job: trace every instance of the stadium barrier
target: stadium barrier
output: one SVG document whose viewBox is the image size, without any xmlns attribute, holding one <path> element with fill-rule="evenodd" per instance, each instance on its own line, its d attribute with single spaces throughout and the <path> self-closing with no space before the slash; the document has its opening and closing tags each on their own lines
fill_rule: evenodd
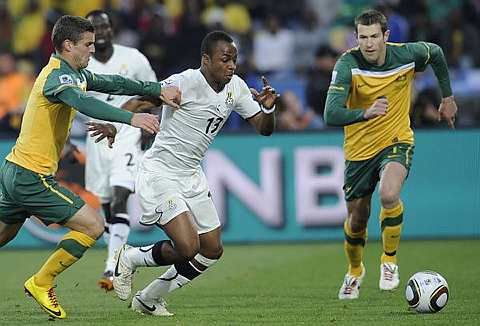
<svg viewBox="0 0 480 326">
<path fill-rule="evenodd" d="M 337 132 L 275 134 L 271 137 L 262 137 L 255 135 L 225 135 L 217 137 L 204 162 L 204 169 L 208 179 L 213 197 L 224 225 L 223 242 L 264 242 L 289 241 L 342 240 L 343 236 L 342 222 L 346 213 L 342 192 L 344 162 L 342 148 L 343 135 Z M 405 205 L 403 238 L 480 238 L 480 220 L 477 215 L 480 210 L 480 130 L 421 130 L 416 133 L 416 145 L 412 169 L 401 196 Z M 65 230 L 46 228 L 30 219 L 9 247 L 46 247 L 57 241 Z M 128 203 L 133 222 L 129 242 L 136 245 L 150 243 L 166 236 L 159 228 L 146 228 L 138 225 L 139 209 L 135 196 Z M 369 239 L 378 239 L 380 234 L 378 219 L 379 207 L 378 196 L 373 197 L 372 213 L 369 223 Z M 14 143 L 0 141 L 0 157 L 4 157 Z"/>
</svg>

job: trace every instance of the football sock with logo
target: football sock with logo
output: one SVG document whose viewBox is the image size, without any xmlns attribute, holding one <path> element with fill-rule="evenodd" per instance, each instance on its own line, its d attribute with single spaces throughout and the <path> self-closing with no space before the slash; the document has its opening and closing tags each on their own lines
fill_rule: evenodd
<svg viewBox="0 0 480 326">
<path fill-rule="evenodd" d="M 200 254 L 197 254 L 192 261 L 178 264 L 171 265 L 164 274 L 150 283 L 150 284 L 141 291 L 141 297 L 146 300 L 151 300 L 166 296 L 169 293 L 184 286 L 195 278 L 199 276 L 208 268 L 215 264 L 219 260 L 207 258 Z M 195 265 L 193 262 L 195 260 Z M 195 267 L 200 266 L 202 267 Z"/>
<path fill-rule="evenodd" d="M 86 250 L 95 244 L 95 240 L 89 236 L 83 233 L 75 231 L 70 231 L 61 240 L 52 254 L 36 274 L 35 273 L 34 280 L 35 284 L 42 287 L 53 286 L 53 282 L 55 277 L 82 257 L 82 256 Z"/>
<path fill-rule="evenodd" d="M 362 264 L 364 247 L 366 242 L 367 237 L 367 233 L 366 229 L 360 232 L 354 233 L 351 229 L 347 219 L 344 223 L 344 233 L 345 237 L 344 244 L 344 249 L 349 265 L 348 273 L 356 277 L 360 276 L 362 272 Z"/>
<path fill-rule="evenodd" d="M 130 227 L 129 218 L 128 214 L 122 213 L 117 213 L 112 220 L 109 228 L 110 232 L 110 238 L 108 244 L 108 255 L 106 263 L 106 267 L 105 271 L 113 271 L 115 265 L 114 256 L 117 250 L 118 250 L 127 242 L 130 231 Z"/>
<path fill-rule="evenodd" d="M 383 250 L 384 251 L 381 257 L 381 263 L 385 263 L 388 262 L 397 264 L 396 254 L 399 246 L 401 231 L 403 223 L 403 204 L 400 200 L 397 205 L 391 209 L 381 208 L 380 216 L 381 230 L 382 232 Z"/>
</svg>

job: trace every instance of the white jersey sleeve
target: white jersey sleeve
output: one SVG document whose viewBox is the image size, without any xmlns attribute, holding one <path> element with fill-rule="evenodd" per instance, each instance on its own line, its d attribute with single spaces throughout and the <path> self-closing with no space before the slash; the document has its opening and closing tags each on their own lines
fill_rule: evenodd
<svg viewBox="0 0 480 326">
<path fill-rule="evenodd" d="M 239 96 L 236 104 L 234 110 L 242 116 L 242 118 L 247 119 L 252 117 L 259 113 L 261 110 L 259 103 L 254 100 L 251 93 L 249 88 L 245 82 L 240 78 L 238 78 Z"/>
</svg>

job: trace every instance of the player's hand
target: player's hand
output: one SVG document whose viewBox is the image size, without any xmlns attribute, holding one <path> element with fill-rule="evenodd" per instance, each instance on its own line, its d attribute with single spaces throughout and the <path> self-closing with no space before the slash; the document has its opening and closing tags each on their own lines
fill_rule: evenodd
<svg viewBox="0 0 480 326">
<path fill-rule="evenodd" d="M 365 119 L 368 120 L 381 116 L 383 116 L 387 114 L 388 104 L 388 99 L 384 97 L 377 98 L 370 108 L 365 111 L 364 116 Z"/>
<path fill-rule="evenodd" d="M 140 128 L 152 134 L 158 132 L 159 130 L 159 121 L 158 116 L 152 114 L 146 113 L 134 113 L 130 124 L 134 127 Z"/>
<path fill-rule="evenodd" d="M 174 108 L 174 109 L 178 109 L 180 108 L 181 98 L 181 92 L 179 88 L 175 86 L 166 86 L 161 88 L 161 91 L 160 98 L 163 102 L 165 104 Z"/>
<path fill-rule="evenodd" d="M 269 110 L 270 109 L 275 105 L 276 101 L 279 97 L 280 95 L 276 93 L 275 89 L 271 87 L 266 77 L 262 76 L 263 87 L 260 93 L 256 90 L 252 88 L 250 88 L 251 93 L 257 102 L 258 102 L 265 108 Z"/>
<path fill-rule="evenodd" d="M 113 143 L 114 143 L 117 132 L 117 130 L 114 125 L 113 125 L 109 123 L 105 123 L 87 122 L 86 124 L 88 125 L 87 132 L 91 133 L 90 134 L 90 137 L 98 137 L 95 139 L 95 143 L 97 143 L 106 138 L 107 138 L 109 148 L 113 148 Z"/>
<path fill-rule="evenodd" d="M 439 114 L 438 121 L 445 120 L 450 128 L 453 129 L 455 128 L 455 122 L 457 111 L 457 106 L 453 97 L 454 96 L 449 96 L 451 97 L 443 98 L 442 100 L 439 107 Z"/>
</svg>

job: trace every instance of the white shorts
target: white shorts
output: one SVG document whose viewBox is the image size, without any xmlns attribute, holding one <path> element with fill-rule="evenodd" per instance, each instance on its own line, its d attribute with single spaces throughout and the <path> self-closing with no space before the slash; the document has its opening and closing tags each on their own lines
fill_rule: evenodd
<svg viewBox="0 0 480 326">
<path fill-rule="evenodd" d="M 97 195 L 102 203 L 110 202 L 112 197 L 112 188 L 115 186 L 120 186 L 128 189 L 133 192 L 135 191 L 135 180 L 139 161 L 143 154 L 140 148 L 140 139 L 141 133 L 139 129 L 125 125 L 121 125 L 120 129 L 112 148 L 108 148 L 107 141 L 103 140 L 98 143 L 94 143 L 95 138 L 87 136 L 86 149 L 85 183 L 86 189 Z"/>
<path fill-rule="evenodd" d="M 153 173 L 140 170 L 137 177 L 136 186 L 142 211 L 142 216 L 139 222 L 144 225 L 151 225 L 155 224 L 164 225 L 180 214 L 187 211 L 191 212 L 193 219 L 193 223 L 199 234 L 207 233 L 217 228 L 221 225 L 216 209 L 213 203 L 206 178 L 202 170 L 200 168 L 197 173 L 189 176 L 173 176 L 169 174 L 159 172 Z"/>
</svg>

